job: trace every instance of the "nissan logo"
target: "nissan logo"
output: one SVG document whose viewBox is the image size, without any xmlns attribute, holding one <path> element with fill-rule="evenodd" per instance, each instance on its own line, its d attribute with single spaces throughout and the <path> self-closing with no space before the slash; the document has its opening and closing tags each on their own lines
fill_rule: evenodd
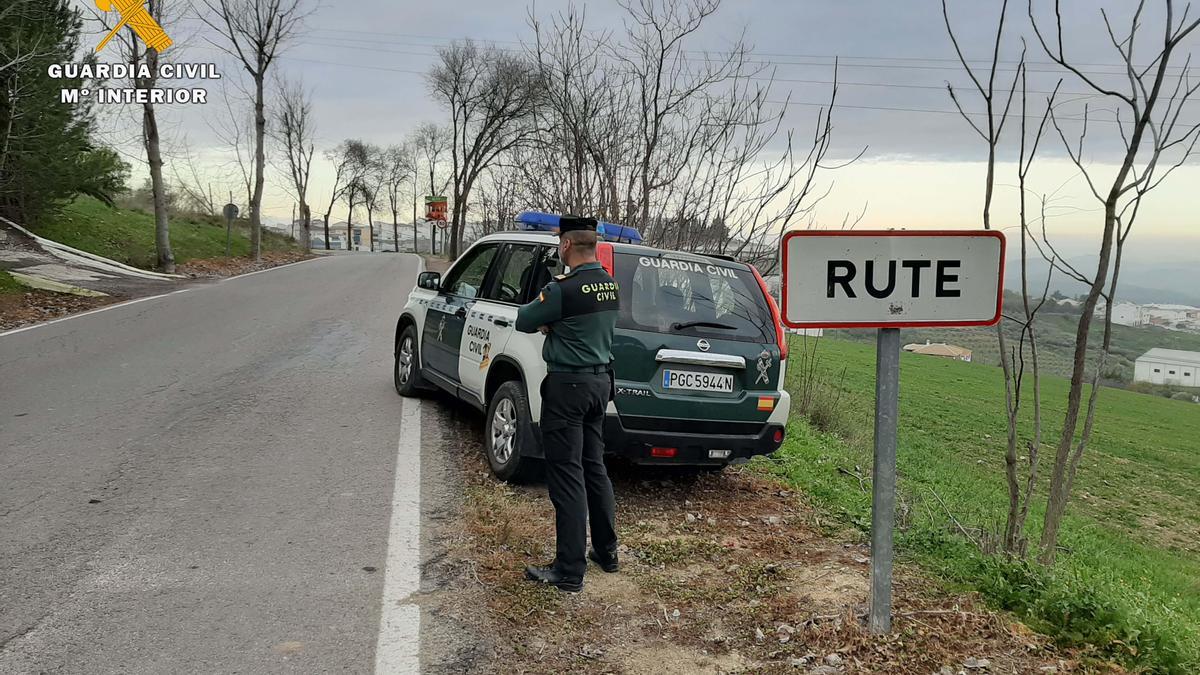
<svg viewBox="0 0 1200 675">
<path fill-rule="evenodd" d="M 704 352 L 709 351 L 710 347 L 709 342 L 705 339 L 699 339 L 696 344 L 698 349 Z"/>
</svg>

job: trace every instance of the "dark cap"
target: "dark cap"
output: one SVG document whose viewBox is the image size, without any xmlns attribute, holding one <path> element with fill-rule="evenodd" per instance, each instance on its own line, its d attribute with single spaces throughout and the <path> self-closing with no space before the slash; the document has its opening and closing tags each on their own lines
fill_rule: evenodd
<svg viewBox="0 0 1200 675">
<path fill-rule="evenodd" d="M 593 232 L 597 231 L 598 224 L 596 219 L 570 215 L 564 215 L 560 217 L 559 226 L 559 235 L 574 231 L 588 231 Z"/>
</svg>

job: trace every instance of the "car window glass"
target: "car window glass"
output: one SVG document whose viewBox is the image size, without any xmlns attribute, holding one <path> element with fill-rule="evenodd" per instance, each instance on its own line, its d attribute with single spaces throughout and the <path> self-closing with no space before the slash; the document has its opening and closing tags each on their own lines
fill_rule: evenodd
<svg viewBox="0 0 1200 675">
<path fill-rule="evenodd" d="M 481 289 L 489 267 L 499 246 L 483 246 L 475 249 L 469 253 L 469 257 L 465 259 L 450 272 L 442 287 L 444 293 L 469 298 L 474 298 L 478 296 Z"/>
<path fill-rule="evenodd" d="M 616 266 L 616 276 L 622 290 L 618 327 L 703 337 L 769 342 L 773 340 L 773 322 L 756 280 L 745 270 L 712 263 L 697 263 L 626 254 L 619 254 Z"/>
<path fill-rule="evenodd" d="M 511 245 L 506 261 L 493 290 L 488 294 L 488 298 L 502 302 L 515 303 L 523 301 L 527 290 L 535 273 L 535 246 Z"/>
<path fill-rule="evenodd" d="M 529 296 L 525 299 L 528 301 L 556 276 L 563 274 L 564 267 L 558 255 L 557 247 L 541 247 L 538 264 L 533 268 L 531 283 L 529 287 Z"/>
</svg>

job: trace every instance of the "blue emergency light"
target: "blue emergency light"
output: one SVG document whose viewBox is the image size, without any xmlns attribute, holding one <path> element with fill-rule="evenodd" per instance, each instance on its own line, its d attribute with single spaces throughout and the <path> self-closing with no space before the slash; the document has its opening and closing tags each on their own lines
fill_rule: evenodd
<svg viewBox="0 0 1200 675">
<path fill-rule="evenodd" d="M 515 217 L 519 229 L 526 231 L 555 232 L 559 230 L 560 214 L 532 211 L 524 211 Z M 641 243 L 643 239 L 639 232 L 634 228 L 600 221 L 596 231 L 604 241 L 634 243 Z"/>
</svg>

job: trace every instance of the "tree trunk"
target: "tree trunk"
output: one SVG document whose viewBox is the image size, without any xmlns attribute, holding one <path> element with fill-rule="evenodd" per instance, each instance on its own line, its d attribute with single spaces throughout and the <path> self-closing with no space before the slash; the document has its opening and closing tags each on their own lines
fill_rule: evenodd
<svg viewBox="0 0 1200 675">
<path fill-rule="evenodd" d="M 167 273 L 175 273 L 175 261 L 171 248 L 168 216 L 165 195 L 166 188 L 162 171 L 163 163 L 155 110 L 152 103 L 144 103 L 143 109 L 144 135 L 152 187 L 155 224 L 155 240 L 157 264 L 158 268 Z M 157 72 L 158 54 L 156 49 L 147 49 L 146 62 L 152 74 Z M 149 82 L 143 83 L 146 88 L 155 86 L 153 75 Z"/>
<path fill-rule="evenodd" d="M 262 233 L 261 204 L 265 179 L 265 128 L 264 75 L 260 73 L 255 75 L 255 163 L 254 190 L 250 206 L 251 234 L 251 240 L 254 260 L 261 260 L 261 239 Z"/>
<path fill-rule="evenodd" d="M 324 249 L 327 251 L 331 250 L 330 242 L 329 221 L 331 210 L 324 215 Z"/>
<path fill-rule="evenodd" d="M 372 211 L 370 207 L 368 207 L 367 216 L 368 214 L 369 236 L 369 250 L 374 253 L 375 250 L 375 234 Z"/>
<path fill-rule="evenodd" d="M 393 210 L 393 228 L 394 244 L 395 252 L 399 253 L 398 217 L 397 211 Z"/>
<path fill-rule="evenodd" d="M 1045 565 L 1052 565 L 1056 558 L 1058 534 L 1069 497 L 1069 486 L 1066 475 L 1081 406 L 1083 381 L 1085 373 L 1090 327 L 1093 321 L 1095 308 L 1108 273 L 1116 219 L 1116 202 L 1117 196 L 1115 188 L 1105 206 L 1105 227 L 1096 275 L 1083 305 L 1077 328 L 1071 380 L 1066 413 L 1056 453 L 1040 546 L 1039 562 Z M 1115 184 L 1123 184 L 1123 178 Z"/>
<path fill-rule="evenodd" d="M 307 253 L 311 248 L 311 208 L 305 201 L 301 201 L 302 236 L 304 243 L 304 249 Z"/>
<path fill-rule="evenodd" d="M 347 239 L 346 250 L 349 251 L 353 250 L 352 225 L 352 219 L 354 203 L 351 199 L 348 206 L 347 227 Z"/>
</svg>

